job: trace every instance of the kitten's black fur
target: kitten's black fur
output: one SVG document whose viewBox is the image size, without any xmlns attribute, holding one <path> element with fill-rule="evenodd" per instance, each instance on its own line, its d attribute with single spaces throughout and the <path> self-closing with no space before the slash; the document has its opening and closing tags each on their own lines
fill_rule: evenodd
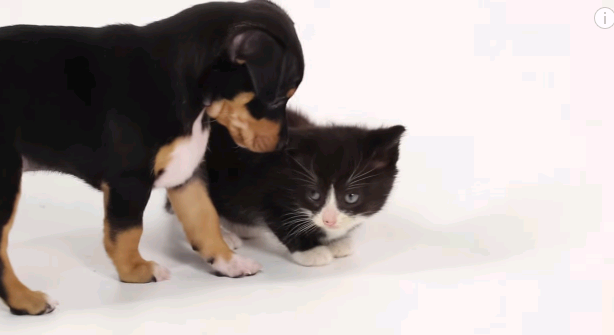
<svg viewBox="0 0 614 335">
<path fill-rule="evenodd" d="M 288 109 L 289 145 L 285 151 L 262 154 L 250 152 L 236 146 L 224 127 L 214 124 L 203 169 L 207 171 L 210 194 L 220 216 L 236 225 L 254 226 L 265 223 L 291 253 L 305 251 L 328 243 L 343 236 L 331 236 L 321 227 L 314 225 L 308 214 L 295 214 L 295 210 L 304 209 L 314 214 L 322 209 L 329 191 L 330 185 L 334 186 L 338 208 L 350 216 L 360 215 L 366 217 L 378 212 L 383 207 L 392 188 L 397 172 L 396 164 L 399 156 L 399 141 L 406 128 L 402 126 L 369 130 L 363 127 L 330 125 L 326 126 L 316 126 L 304 116 Z M 344 195 L 350 191 L 361 196 L 355 204 L 344 203 Z M 357 187 L 348 190 L 346 184 L 352 173 Z M 308 195 L 315 189 L 322 195 L 318 201 L 313 201 Z M 314 184 L 310 179 L 312 174 L 318 177 Z"/>
</svg>

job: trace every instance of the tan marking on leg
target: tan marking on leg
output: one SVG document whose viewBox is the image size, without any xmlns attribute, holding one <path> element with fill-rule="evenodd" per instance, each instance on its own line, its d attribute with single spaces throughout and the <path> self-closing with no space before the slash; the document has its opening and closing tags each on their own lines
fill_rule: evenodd
<svg viewBox="0 0 614 335">
<path fill-rule="evenodd" d="M 16 310 L 24 311 L 31 315 L 37 315 L 47 310 L 47 297 L 43 292 L 37 291 L 32 291 L 22 284 L 15 274 L 8 258 L 8 236 L 13 224 L 16 214 L 20 195 L 19 192 L 16 196 L 13 212 L 8 222 L 4 227 L 2 231 L 2 236 L 0 242 L 0 256 L 4 269 L 1 280 L 7 292 L 8 297 L 7 302 L 10 307 Z"/>
<path fill-rule="evenodd" d="M 244 92 L 238 94 L 234 99 L 230 100 L 225 99 L 213 102 L 207 109 L 208 115 L 214 118 L 228 129 L 236 144 L 255 152 L 269 152 L 274 150 L 279 140 L 280 124 L 264 118 L 257 120 L 250 114 L 246 106 L 254 97 L 254 93 L 248 92 Z"/>
<path fill-rule="evenodd" d="M 295 94 L 296 90 L 296 88 L 291 88 L 293 89 L 290 89 L 287 93 L 286 97 L 289 98 L 290 98 Z"/>
<path fill-rule="evenodd" d="M 105 239 L 104 243 L 106 252 L 112 260 L 120 277 L 121 281 L 129 283 L 146 283 L 151 282 L 154 278 L 154 269 L 156 263 L 144 260 L 138 251 L 138 247 L 142 233 L 142 228 L 133 228 L 116 233 L 114 241 L 110 239 L 110 227 L 105 219 Z"/>
<path fill-rule="evenodd" d="M 109 196 L 110 188 L 106 183 L 102 183 L 101 188 L 103 192 L 105 213 L 104 226 L 104 246 L 107 253 L 113 262 L 115 266 L 121 281 L 129 283 L 147 283 L 152 281 L 154 274 L 155 262 L 144 260 L 140 254 L 138 248 L 142 232 L 142 227 L 137 227 L 117 232 L 116 231 L 112 239 L 112 232 L 107 217 L 107 210 L 110 194 Z"/>
<path fill-rule="evenodd" d="M 172 154 L 177 146 L 183 142 L 190 140 L 185 137 L 179 137 L 170 143 L 161 147 L 158 151 L 155 158 L 154 165 L 154 175 L 158 176 L 165 167 L 171 162 L 172 158 Z"/>
<path fill-rule="evenodd" d="M 168 197 L 175 213 L 182 224 L 187 237 L 190 242 L 199 252 L 205 260 L 219 260 L 230 261 L 233 255 L 233 253 L 223 239 L 221 232 L 218 214 L 208 194 L 206 187 L 202 181 L 198 179 L 194 179 L 179 188 L 171 188 L 167 189 Z"/>
</svg>

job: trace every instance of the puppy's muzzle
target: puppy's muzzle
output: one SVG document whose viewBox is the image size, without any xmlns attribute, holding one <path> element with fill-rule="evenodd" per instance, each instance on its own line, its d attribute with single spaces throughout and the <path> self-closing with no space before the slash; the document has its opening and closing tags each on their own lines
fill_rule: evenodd
<svg viewBox="0 0 614 335">
<path fill-rule="evenodd" d="M 254 97 L 254 93 L 241 93 L 231 100 L 225 99 L 214 101 L 211 105 L 206 108 L 207 114 L 226 127 L 236 144 L 251 151 L 261 153 L 273 151 L 284 145 L 286 139 L 280 140 L 283 136 L 282 127 L 282 123 L 269 120 L 265 118 L 259 119 L 255 119 L 249 112 L 246 106 Z"/>
</svg>

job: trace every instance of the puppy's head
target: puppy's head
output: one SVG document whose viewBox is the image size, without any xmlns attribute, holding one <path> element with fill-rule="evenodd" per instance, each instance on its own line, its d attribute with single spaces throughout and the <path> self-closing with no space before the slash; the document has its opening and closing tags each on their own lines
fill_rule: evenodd
<svg viewBox="0 0 614 335">
<path fill-rule="evenodd" d="M 303 78 L 304 64 L 301 47 L 292 22 L 282 10 L 267 1 L 250 1 L 249 20 L 237 25 L 228 34 L 223 55 L 207 76 L 207 82 L 204 86 L 215 90 L 206 104 L 208 115 L 227 127 L 237 145 L 255 152 L 268 152 L 284 146 L 287 138 L 286 113 L 286 105 L 288 100 L 295 92 Z"/>
</svg>

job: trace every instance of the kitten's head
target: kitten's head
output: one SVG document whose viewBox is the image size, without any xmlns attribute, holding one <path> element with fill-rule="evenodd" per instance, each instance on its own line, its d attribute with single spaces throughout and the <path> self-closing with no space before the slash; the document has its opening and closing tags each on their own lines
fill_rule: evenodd
<svg viewBox="0 0 614 335">
<path fill-rule="evenodd" d="M 381 210 L 385 203 L 391 190 L 398 171 L 396 165 L 399 155 L 399 141 L 406 128 L 402 126 L 398 125 L 393 127 L 370 130 L 358 127 L 336 126 L 291 129 L 288 151 L 291 177 L 293 181 L 294 200 L 302 213 L 308 216 L 313 224 L 323 230 L 327 238 L 332 240 L 343 236 L 367 218 Z"/>
</svg>

